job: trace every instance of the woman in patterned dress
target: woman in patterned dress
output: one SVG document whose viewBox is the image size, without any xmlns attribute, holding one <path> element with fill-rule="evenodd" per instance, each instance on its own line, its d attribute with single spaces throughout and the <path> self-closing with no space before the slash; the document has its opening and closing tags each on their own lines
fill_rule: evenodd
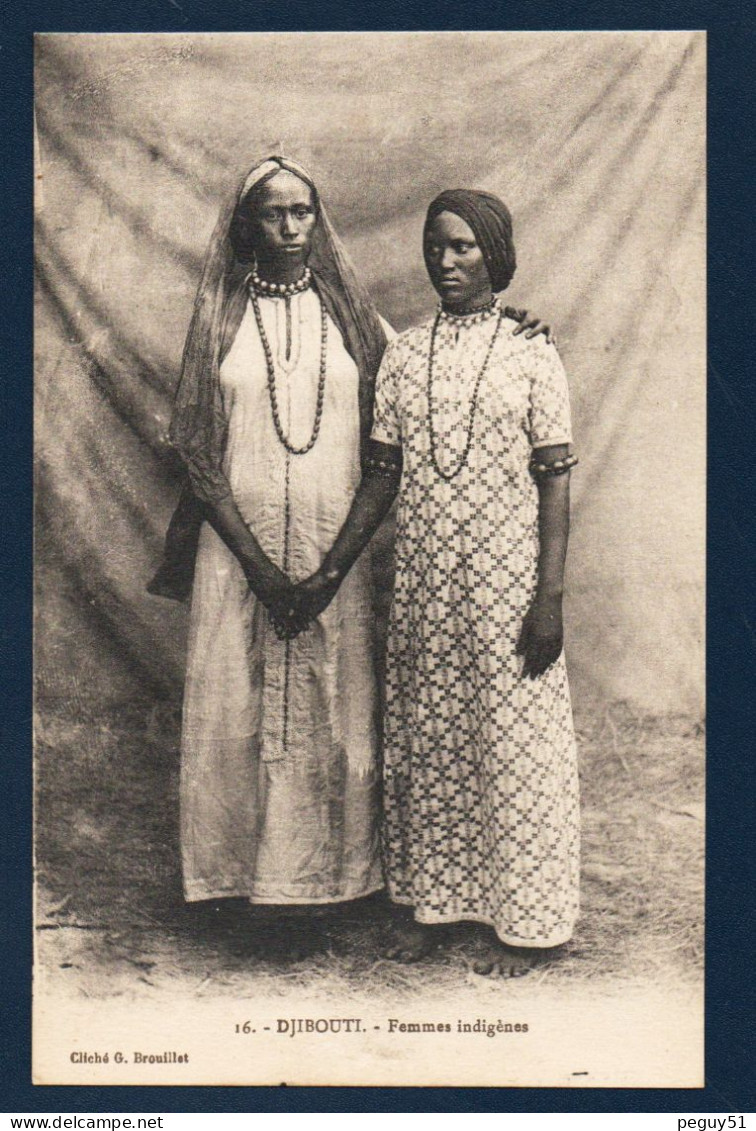
<svg viewBox="0 0 756 1131">
<path fill-rule="evenodd" d="M 404 332 L 388 344 L 378 377 L 372 438 L 360 487 L 347 521 L 318 571 L 298 588 L 300 609 L 312 617 L 329 604 L 398 492 L 397 573 L 388 644 L 384 756 L 384 865 L 390 898 L 406 911 L 390 956 L 406 962 L 422 957 L 435 941 L 433 926 L 469 919 L 492 929 L 477 971 L 513 976 L 526 971 L 536 958 L 570 938 L 578 912 L 579 830 L 577 760 L 562 642 L 562 591 L 569 522 L 570 416 L 566 377 L 554 345 L 516 336 L 498 297 L 516 269 L 511 220 L 504 203 L 487 193 L 456 189 L 440 195 L 429 207 L 424 234 L 425 265 L 442 302 L 432 322 Z"/>
</svg>

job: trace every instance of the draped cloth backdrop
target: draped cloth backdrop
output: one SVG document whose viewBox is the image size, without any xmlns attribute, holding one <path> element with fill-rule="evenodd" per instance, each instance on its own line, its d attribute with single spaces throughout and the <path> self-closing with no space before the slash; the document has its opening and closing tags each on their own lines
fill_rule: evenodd
<svg viewBox="0 0 756 1131">
<path fill-rule="evenodd" d="M 552 321 L 571 383 L 578 468 L 573 477 L 573 524 L 567 580 L 568 662 L 577 709 L 622 700 L 645 713 L 700 712 L 703 704 L 705 317 L 704 35 L 700 33 L 623 33 L 147 35 L 44 35 L 36 38 L 36 229 L 37 674 L 40 697 L 73 704 L 118 704 L 136 695 L 173 699 L 182 685 L 187 609 L 145 593 L 179 487 L 176 461 L 165 436 L 202 257 L 224 192 L 240 168 L 269 152 L 282 151 L 311 168 L 334 221 L 381 313 L 399 330 L 431 314 L 435 300 L 422 264 L 421 231 L 426 203 L 444 187 L 479 187 L 500 194 L 513 212 L 518 268 L 507 299 Z"/>
</svg>

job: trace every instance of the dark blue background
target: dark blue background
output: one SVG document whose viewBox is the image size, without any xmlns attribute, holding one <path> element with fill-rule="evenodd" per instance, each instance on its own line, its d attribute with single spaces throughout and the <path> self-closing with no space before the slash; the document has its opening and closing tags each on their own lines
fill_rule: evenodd
<svg viewBox="0 0 756 1131">
<path fill-rule="evenodd" d="M 54 3 L 31 3 L 7 17 L 0 41 L 0 89 L 4 239 L 0 366 L 3 437 L 0 452 L 3 629 L 0 633 L 0 678 L 3 688 L 0 850 L 4 899 L 1 944 L 3 983 L 0 999 L 3 1039 L 0 1106 L 4 1112 L 213 1111 L 272 1112 L 491 1111 L 688 1111 L 724 1113 L 755 1110 L 754 1033 L 756 1026 L 754 959 L 754 803 L 756 604 L 756 396 L 753 379 L 753 326 L 747 301 L 753 281 L 754 71 L 756 15 L 745 4 L 577 3 L 544 12 L 542 4 L 503 5 L 437 0 L 432 6 L 412 0 L 357 9 L 333 0 L 291 0 L 277 6 L 246 2 L 175 0 L 60 0 Z M 511 30 L 610 29 L 707 29 L 709 37 L 709 445 L 708 680 L 707 1081 L 706 1090 L 174 1088 L 34 1087 L 30 1084 L 31 854 L 31 652 L 32 384 L 31 272 L 32 254 L 32 34 L 38 31 L 409 30 L 430 28 Z"/>
</svg>

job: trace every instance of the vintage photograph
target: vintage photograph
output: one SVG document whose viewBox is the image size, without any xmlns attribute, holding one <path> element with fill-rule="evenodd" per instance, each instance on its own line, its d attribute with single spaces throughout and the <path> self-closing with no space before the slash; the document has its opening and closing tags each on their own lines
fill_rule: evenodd
<svg viewBox="0 0 756 1131">
<path fill-rule="evenodd" d="M 296 1084 L 703 1087 L 705 455 L 705 33 L 643 32 L 40 34 L 35 39 L 35 820 L 34 1081 L 44 1084 Z"/>
</svg>

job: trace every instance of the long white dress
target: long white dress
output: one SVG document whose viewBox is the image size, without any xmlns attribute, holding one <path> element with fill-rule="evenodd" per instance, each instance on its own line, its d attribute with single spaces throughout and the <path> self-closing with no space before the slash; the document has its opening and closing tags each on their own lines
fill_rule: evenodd
<svg viewBox="0 0 756 1131">
<path fill-rule="evenodd" d="M 207 523 L 201 532 L 192 600 L 182 736 L 181 829 L 185 896 L 189 900 L 236 896 L 273 904 L 326 903 L 358 898 L 383 886 L 379 858 L 373 625 L 369 555 L 356 564 L 329 608 L 310 629 L 291 642 L 278 641 L 265 611 L 252 594 L 237 560 Z M 266 554 L 296 581 L 318 568 L 346 517 L 360 479 L 358 373 L 335 324 L 328 318 L 325 398 L 319 439 L 306 455 L 290 455 L 277 437 L 271 411 L 264 353 L 252 306 L 249 302 L 237 335 L 220 371 L 222 395 L 229 426 L 224 468 L 240 511 Z M 288 326 L 285 300 L 260 297 L 263 324 L 275 358 L 276 384 L 282 426 L 293 447 L 303 446 L 311 436 L 315 417 L 321 342 L 320 301 L 312 289 L 290 298 Z"/>
<path fill-rule="evenodd" d="M 555 348 L 538 339 L 511 336 L 515 323 L 505 318 L 481 384 L 468 461 L 449 483 L 433 468 L 429 441 L 428 370 L 431 323 L 409 330 L 388 344 L 378 379 L 373 437 L 402 448 L 404 464 L 397 520 L 397 576 L 389 629 L 384 754 L 385 865 L 391 899 L 413 907 L 416 919 L 427 924 L 471 920 L 492 925 L 504 943 L 549 947 L 569 939 L 578 913 L 579 837 L 577 757 L 564 656 L 536 680 L 522 678 L 516 643 L 536 586 L 538 553 L 538 490 L 528 469 L 532 448 L 571 441 L 567 380 Z M 433 378 L 434 429 L 441 467 L 451 474 L 465 450 L 473 391 L 493 335 L 494 319 L 460 324 L 440 320 Z"/>
</svg>

